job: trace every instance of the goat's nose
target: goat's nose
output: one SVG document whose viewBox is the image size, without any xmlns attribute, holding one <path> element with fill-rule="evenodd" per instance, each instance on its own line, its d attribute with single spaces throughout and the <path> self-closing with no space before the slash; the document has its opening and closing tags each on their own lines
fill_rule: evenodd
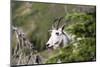
<svg viewBox="0 0 100 67">
<path fill-rule="evenodd" d="M 47 48 L 49 45 L 50 44 L 46 44 Z"/>
</svg>

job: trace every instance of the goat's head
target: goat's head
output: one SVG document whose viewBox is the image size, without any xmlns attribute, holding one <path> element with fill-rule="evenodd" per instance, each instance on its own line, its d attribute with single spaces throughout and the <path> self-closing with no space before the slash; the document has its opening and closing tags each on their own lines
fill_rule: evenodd
<svg viewBox="0 0 100 67">
<path fill-rule="evenodd" d="M 65 35 L 63 29 L 64 31 L 65 24 L 61 25 L 60 24 L 60 23 L 63 18 L 64 17 L 59 17 L 61 18 L 58 18 L 54 20 L 55 24 L 53 25 L 52 26 L 52 30 L 48 30 L 51 32 L 51 36 L 46 44 L 46 47 L 49 48 L 54 48 L 54 49 L 58 47 L 59 47 L 63 40 Z M 57 22 L 57 23 L 56 24 L 56 22 Z"/>
</svg>

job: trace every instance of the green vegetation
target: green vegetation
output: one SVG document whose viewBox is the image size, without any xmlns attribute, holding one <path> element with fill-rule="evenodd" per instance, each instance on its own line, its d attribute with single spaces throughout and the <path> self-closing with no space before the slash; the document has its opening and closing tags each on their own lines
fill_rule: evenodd
<svg viewBox="0 0 100 67">
<path fill-rule="evenodd" d="M 87 61 L 92 61 L 96 60 L 96 39 L 95 41 L 96 35 L 96 29 L 95 25 L 96 27 L 95 16 L 94 14 L 80 13 L 72 13 L 74 14 L 70 14 L 66 16 L 66 19 L 70 19 L 71 21 L 68 22 L 74 22 L 74 25 L 73 23 L 67 27 L 66 26 L 66 31 L 77 36 L 74 38 L 74 42 L 70 43 L 70 45 L 68 47 L 64 48 L 60 51 L 62 51 L 62 53 L 54 57 L 49 59 L 47 62 L 48 63 L 56 63 L 59 59 L 63 62 L 72 62 Z"/>
</svg>

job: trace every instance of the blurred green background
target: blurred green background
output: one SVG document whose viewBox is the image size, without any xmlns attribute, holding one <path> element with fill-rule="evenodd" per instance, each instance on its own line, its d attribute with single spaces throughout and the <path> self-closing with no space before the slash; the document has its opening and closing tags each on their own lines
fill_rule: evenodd
<svg viewBox="0 0 100 67">
<path fill-rule="evenodd" d="M 46 59 L 45 63 L 58 63 L 56 62 L 60 59 L 63 62 L 71 62 L 88 61 L 95 61 L 96 59 L 96 7 L 91 5 L 92 6 L 86 5 L 81 5 L 63 4 L 59 4 L 51 3 L 53 4 L 48 3 L 30 2 L 13 1 L 11 7 L 12 7 L 11 12 L 12 10 L 12 20 L 11 24 L 14 26 L 18 27 L 18 28 L 23 30 L 27 37 L 30 41 L 40 53 Z M 62 17 L 60 16 L 65 16 L 65 20 L 69 20 L 70 21 L 66 22 L 67 24 L 64 30 L 69 34 L 71 35 L 75 35 L 75 36 L 69 46 L 64 48 L 55 50 L 51 53 L 50 54 L 46 51 L 45 46 L 45 45 L 48 40 L 50 36 L 50 33 L 47 31 L 52 28 L 51 27 L 53 23 L 53 20 L 57 17 Z M 16 35 L 12 35 L 12 45 L 11 45 L 13 49 L 15 48 L 14 45 L 16 45 L 16 40 L 14 36 Z M 79 39 L 80 37 L 81 39 L 81 40 Z"/>
</svg>

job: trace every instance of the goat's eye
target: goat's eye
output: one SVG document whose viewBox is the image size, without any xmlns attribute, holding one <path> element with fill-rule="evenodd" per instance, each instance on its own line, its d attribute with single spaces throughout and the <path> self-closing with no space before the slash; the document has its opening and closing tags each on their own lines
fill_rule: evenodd
<svg viewBox="0 0 100 67">
<path fill-rule="evenodd" d="M 57 35 L 59 35 L 58 31 L 56 34 Z"/>
</svg>

